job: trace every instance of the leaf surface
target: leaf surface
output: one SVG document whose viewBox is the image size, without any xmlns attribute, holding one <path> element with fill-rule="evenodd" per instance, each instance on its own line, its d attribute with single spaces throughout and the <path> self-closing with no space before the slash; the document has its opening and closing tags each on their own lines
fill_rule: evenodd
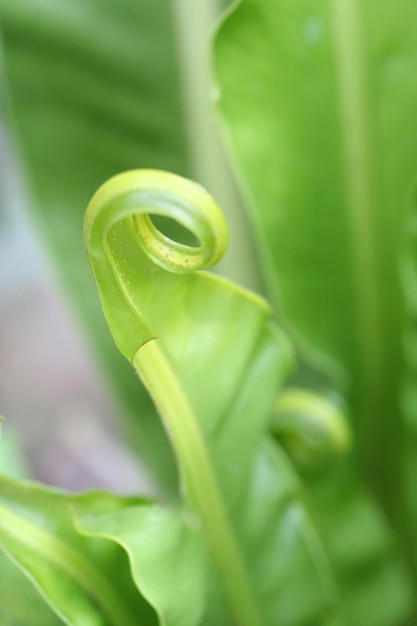
<svg viewBox="0 0 417 626">
<path fill-rule="evenodd" d="M 417 60 L 416 40 L 412 25 L 417 18 L 415 3 L 410 0 L 362 3 L 337 0 L 331 2 L 242 0 L 222 23 L 214 43 L 214 61 L 218 90 L 218 106 L 247 197 L 273 299 L 310 359 L 336 383 L 348 399 L 355 436 L 355 465 L 378 497 L 398 533 L 402 548 L 416 571 L 415 460 L 417 454 L 415 384 L 411 381 L 410 370 L 415 371 L 414 341 L 411 337 L 404 354 L 404 337 L 415 314 L 415 275 L 411 252 L 404 272 L 405 247 L 416 241 L 411 216 L 417 145 L 417 91 L 414 79 Z M 408 400 L 404 401 L 404 389 L 407 384 Z"/>
<path fill-rule="evenodd" d="M 128 564 L 124 554 L 117 546 L 97 539 L 84 537 L 75 530 L 72 519 L 72 509 L 78 500 L 94 499 L 94 495 L 79 496 L 51 490 L 39 485 L 21 482 L 0 476 L 0 547 L 19 567 L 35 586 L 45 601 L 65 624 L 91 626 L 156 624 L 156 619 L 151 609 L 137 591 L 131 580 Z M 19 586 L 12 584 L 10 601 L 18 602 Z M 27 597 L 22 598 L 22 604 L 26 610 Z M 118 572 L 116 577 L 111 572 Z"/>
<path fill-rule="evenodd" d="M 200 623 L 205 606 L 207 569 L 207 558 L 198 533 L 190 524 L 186 524 L 186 516 L 178 510 L 169 510 L 157 504 L 136 506 L 130 505 L 115 511 L 107 502 L 96 499 L 93 503 L 86 501 L 79 504 L 75 511 L 77 524 L 82 532 L 95 537 L 99 536 L 120 544 L 128 553 L 134 580 L 138 588 L 157 612 L 162 626 L 194 626 Z"/>
<path fill-rule="evenodd" d="M 218 105 L 249 202 L 272 294 L 300 343 L 345 393 L 350 405 L 356 445 L 356 464 L 383 504 L 400 537 L 400 545 L 411 562 L 415 557 L 415 518 L 404 494 L 406 452 L 416 458 L 415 429 L 404 425 L 403 379 L 410 380 L 402 342 L 408 323 L 400 271 L 404 250 L 404 234 L 409 216 L 409 193 L 413 186 L 417 128 L 414 113 L 417 92 L 410 76 L 415 72 L 416 44 L 410 23 L 416 18 L 414 2 L 393 3 L 305 2 L 290 3 L 242 0 L 221 26 L 215 41 L 214 60 L 219 90 Z M 343 520 L 337 516 L 338 489 L 358 490 L 357 480 L 344 478 L 338 488 L 329 469 L 328 497 L 329 515 L 322 536 L 343 534 Z M 374 577 L 368 572 L 368 592 L 364 586 L 362 595 L 367 601 L 352 602 L 352 615 L 368 624 L 377 595 L 378 575 L 374 567 Z M 405 289 L 411 294 L 415 283 L 410 255 Z M 407 416 L 414 424 L 415 406 L 410 383 Z M 409 469 L 409 500 L 415 501 L 415 474 Z M 387 605 L 400 603 L 401 593 L 383 594 Z M 342 558 L 333 563 L 343 579 L 346 565 Z M 361 534 L 352 517 L 351 534 Z M 400 574 L 394 587 L 407 587 Z M 367 560 L 365 539 L 362 567 Z"/>
</svg>

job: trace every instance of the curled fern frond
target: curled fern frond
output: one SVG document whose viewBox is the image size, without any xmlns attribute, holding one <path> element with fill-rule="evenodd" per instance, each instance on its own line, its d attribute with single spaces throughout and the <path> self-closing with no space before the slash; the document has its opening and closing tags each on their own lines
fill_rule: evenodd
<svg viewBox="0 0 417 626">
<path fill-rule="evenodd" d="M 271 429 L 273 433 L 294 460 L 304 466 L 319 466 L 328 464 L 344 457 L 351 447 L 351 430 L 347 419 L 340 405 L 332 399 L 313 391 L 299 388 L 288 388 L 280 393 L 275 403 Z"/>
<path fill-rule="evenodd" d="M 171 173 L 155 170 L 134 170 L 114 176 L 101 186 L 92 199 L 87 210 L 84 233 L 87 246 L 93 255 L 97 245 L 98 251 L 102 249 L 103 236 L 111 237 L 111 232 L 119 222 L 128 219 L 132 219 L 138 241 L 149 258 L 160 266 L 169 271 L 179 272 L 200 270 L 212 266 L 220 260 L 227 245 L 227 226 L 221 210 L 211 196 L 201 186 L 194 182 Z M 187 245 L 174 240 L 158 230 L 151 217 L 156 215 L 171 218 L 193 234 L 199 242 L 198 246 Z"/>
<path fill-rule="evenodd" d="M 84 225 L 84 237 L 90 263 L 95 276 L 107 321 L 120 351 L 131 361 L 140 347 L 155 337 L 155 328 L 149 326 L 146 311 L 146 302 L 151 293 L 148 282 L 151 277 L 159 287 L 158 292 L 166 294 L 160 308 L 166 307 L 169 301 L 175 302 L 175 286 L 171 286 L 173 290 L 172 299 L 168 297 L 169 286 L 161 273 L 182 274 L 207 268 L 219 261 L 226 248 L 228 239 L 226 222 L 220 209 L 211 197 L 200 185 L 171 173 L 155 170 L 134 170 L 117 175 L 103 184 L 94 195 L 87 209 Z M 192 234 L 197 240 L 197 245 L 188 245 L 168 236 L 159 230 L 152 219 L 156 217 L 169 218 Z M 158 298 L 158 294 L 152 294 L 153 299 Z"/>
</svg>

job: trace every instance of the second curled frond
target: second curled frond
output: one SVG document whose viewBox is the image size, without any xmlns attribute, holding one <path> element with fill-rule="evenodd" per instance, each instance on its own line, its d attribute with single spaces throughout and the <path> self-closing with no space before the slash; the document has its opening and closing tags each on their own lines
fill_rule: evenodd
<svg viewBox="0 0 417 626">
<path fill-rule="evenodd" d="M 294 460 L 304 466 L 322 466 L 344 457 L 350 449 L 351 443 L 351 432 L 349 424 L 339 404 L 327 397 L 316 392 L 300 388 L 288 388 L 279 394 L 275 403 L 271 427 L 273 433 Z"/>
</svg>

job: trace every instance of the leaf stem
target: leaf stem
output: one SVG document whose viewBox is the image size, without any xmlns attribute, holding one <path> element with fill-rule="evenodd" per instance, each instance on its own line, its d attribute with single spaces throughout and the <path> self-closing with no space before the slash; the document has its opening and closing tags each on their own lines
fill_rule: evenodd
<svg viewBox="0 0 417 626">
<path fill-rule="evenodd" d="M 138 350 L 133 360 L 133 364 L 155 402 L 174 445 L 182 471 L 184 486 L 192 503 L 197 509 L 201 518 L 204 531 L 207 537 L 214 561 L 220 573 L 230 607 L 236 626 L 262 626 L 262 620 L 244 562 L 224 508 L 209 454 L 190 405 L 160 349 L 157 341 L 151 341 Z"/>
</svg>

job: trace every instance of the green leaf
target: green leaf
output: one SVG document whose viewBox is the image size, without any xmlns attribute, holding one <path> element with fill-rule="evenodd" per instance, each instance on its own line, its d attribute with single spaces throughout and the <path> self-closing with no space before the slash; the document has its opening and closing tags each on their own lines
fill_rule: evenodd
<svg viewBox="0 0 417 626">
<path fill-rule="evenodd" d="M 107 177 L 128 168 L 142 166 L 168 168 L 181 173 L 189 171 L 188 151 L 174 19 L 170 0 L 137 1 L 125 0 L 77 0 L 68 4 L 51 0 L 0 0 L 0 25 L 2 40 L 3 85 L 1 106 L 17 143 L 30 193 L 30 209 L 54 256 L 55 264 L 65 280 L 70 300 L 79 315 L 85 318 L 100 362 L 120 400 L 122 415 L 127 414 L 130 441 L 139 446 L 142 456 L 165 492 L 172 495 L 176 488 L 175 467 L 168 443 L 148 397 L 115 349 L 103 322 L 87 265 L 80 235 L 85 207 L 94 190 Z M 137 406 L 141 408 L 140 424 L 137 418 Z"/>
<path fill-rule="evenodd" d="M 77 495 L 67 494 L 34 484 L 21 482 L 0 476 L 0 547 L 19 567 L 26 576 L 31 580 L 46 602 L 66 625 L 107 626 L 145 625 L 156 624 L 156 620 L 151 609 L 137 591 L 131 580 L 127 561 L 121 549 L 102 540 L 85 537 L 75 530 L 72 519 L 72 511 L 77 502 L 93 499 L 95 494 Z M 11 589 L 10 603 L 17 602 L 20 586 Z M 144 502 L 137 498 L 131 500 L 138 504 Z M 13 610 L 12 616 L 18 618 L 19 612 L 15 615 Z M 118 572 L 116 577 L 111 572 Z"/>
<path fill-rule="evenodd" d="M 230 616 L 216 619 L 226 626 L 232 620 L 244 626 L 285 624 L 324 623 L 334 605 L 334 591 L 325 556 L 300 498 L 298 483 L 290 465 L 267 437 L 268 416 L 276 391 L 292 360 L 288 341 L 269 324 L 270 311 L 262 299 L 221 279 L 195 270 L 216 261 L 226 245 L 226 229 L 221 213 L 211 197 L 199 186 L 169 173 L 144 170 L 123 173 L 104 184 L 90 201 L 85 220 L 85 241 L 107 320 L 119 349 L 131 360 L 156 403 L 177 455 L 185 500 L 198 519 Z M 160 216 L 173 218 L 194 235 L 199 245 L 191 246 L 173 241 L 154 226 L 154 218 Z M 303 603 L 296 602 L 302 593 Z"/>
<path fill-rule="evenodd" d="M 12 561 L 4 554 L 0 551 L 0 623 L 4 626 L 26 626 L 29 624 L 32 626 L 56 626 L 62 624 L 62 621 L 56 616 L 42 599 L 32 584 L 28 579 Z"/>
<path fill-rule="evenodd" d="M 78 503 L 75 512 L 77 524 L 82 532 L 95 537 L 99 536 L 120 544 L 128 554 L 135 583 L 142 594 L 155 609 L 163 626 L 193 626 L 200 624 L 205 607 L 207 578 L 207 558 L 198 532 L 187 521 L 187 517 L 178 510 L 169 510 L 156 504 L 144 505 L 128 505 L 118 510 L 106 499 L 96 498 Z"/>
<path fill-rule="evenodd" d="M 129 555 L 134 579 L 141 592 L 157 611 L 163 626 L 185 626 L 189 624 L 220 624 L 229 625 L 230 621 L 216 586 L 216 575 L 201 536 L 200 524 L 191 511 L 170 511 L 157 505 L 141 506 L 128 506 L 115 512 L 109 505 L 109 499 L 102 503 L 98 497 L 93 501 L 78 503 L 75 512 L 77 524 L 81 530 L 92 536 L 101 536 L 117 542 L 125 548 Z M 315 543 L 310 526 L 301 507 L 293 501 L 290 506 L 286 501 L 288 497 L 292 500 L 296 494 L 294 476 L 285 458 L 271 453 L 271 449 L 259 464 L 254 486 L 257 492 L 261 481 L 267 489 L 260 495 L 253 494 L 251 505 L 260 518 L 270 519 L 271 511 L 259 512 L 259 507 L 265 504 L 265 495 L 276 516 L 277 500 L 282 508 L 281 536 L 275 538 L 273 553 L 255 557 L 251 554 L 251 563 L 255 568 L 254 576 L 259 577 L 264 593 L 272 594 L 276 584 L 270 579 L 275 576 L 285 588 L 278 596 L 269 600 L 274 612 L 266 623 L 272 623 L 279 618 L 283 624 L 304 624 L 306 619 L 311 619 L 311 606 L 317 606 L 316 589 L 310 578 L 318 573 L 308 569 L 300 571 L 299 565 L 294 567 L 298 560 L 305 561 L 303 541 L 307 541 L 311 550 Z M 282 482 L 274 489 L 272 480 L 265 480 L 269 470 L 268 462 L 276 463 Z M 302 584 L 304 591 L 303 606 L 297 608 L 297 595 Z M 252 523 L 256 524 L 252 510 Z M 297 581 L 291 580 L 292 576 L 297 576 Z"/>
<path fill-rule="evenodd" d="M 378 2 L 338 1 L 328 3 L 306 0 L 290 3 L 279 0 L 242 0 L 221 26 L 215 40 L 214 61 L 218 85 L 218 105 L 248 199 L 273 300 L 282 307 L 289 325 L 309 357 L 337 383 L 347 397 L 355 435 L 355 460 L 363 477 L 380 499 L 397 531 L 404 551 L 416 569 L 415 470 L 410 470 L 408 489 L 414 505 L 407 504 L 404 486 L 406 452 L 415 458 L 417 451 L 415 395 L 406 408 L 410 426 L 405 424 L 403 389 L 411 378 L 407 368 L 415 370 L 414 339 L 410 340 L 406 355 L 403 349 L 410 313 L 415 317 L 415 274 L 410 262 L 403 276 L 399 273 L 405 251 L 404 233 L 410 230 L 407 243 L 415 239 L 408 222 L 417 156 L 417 90 L 415 82 L 417 46 L 413 25 L 417 17 L 417 5 L 411 0 Z"/>
</svg>

